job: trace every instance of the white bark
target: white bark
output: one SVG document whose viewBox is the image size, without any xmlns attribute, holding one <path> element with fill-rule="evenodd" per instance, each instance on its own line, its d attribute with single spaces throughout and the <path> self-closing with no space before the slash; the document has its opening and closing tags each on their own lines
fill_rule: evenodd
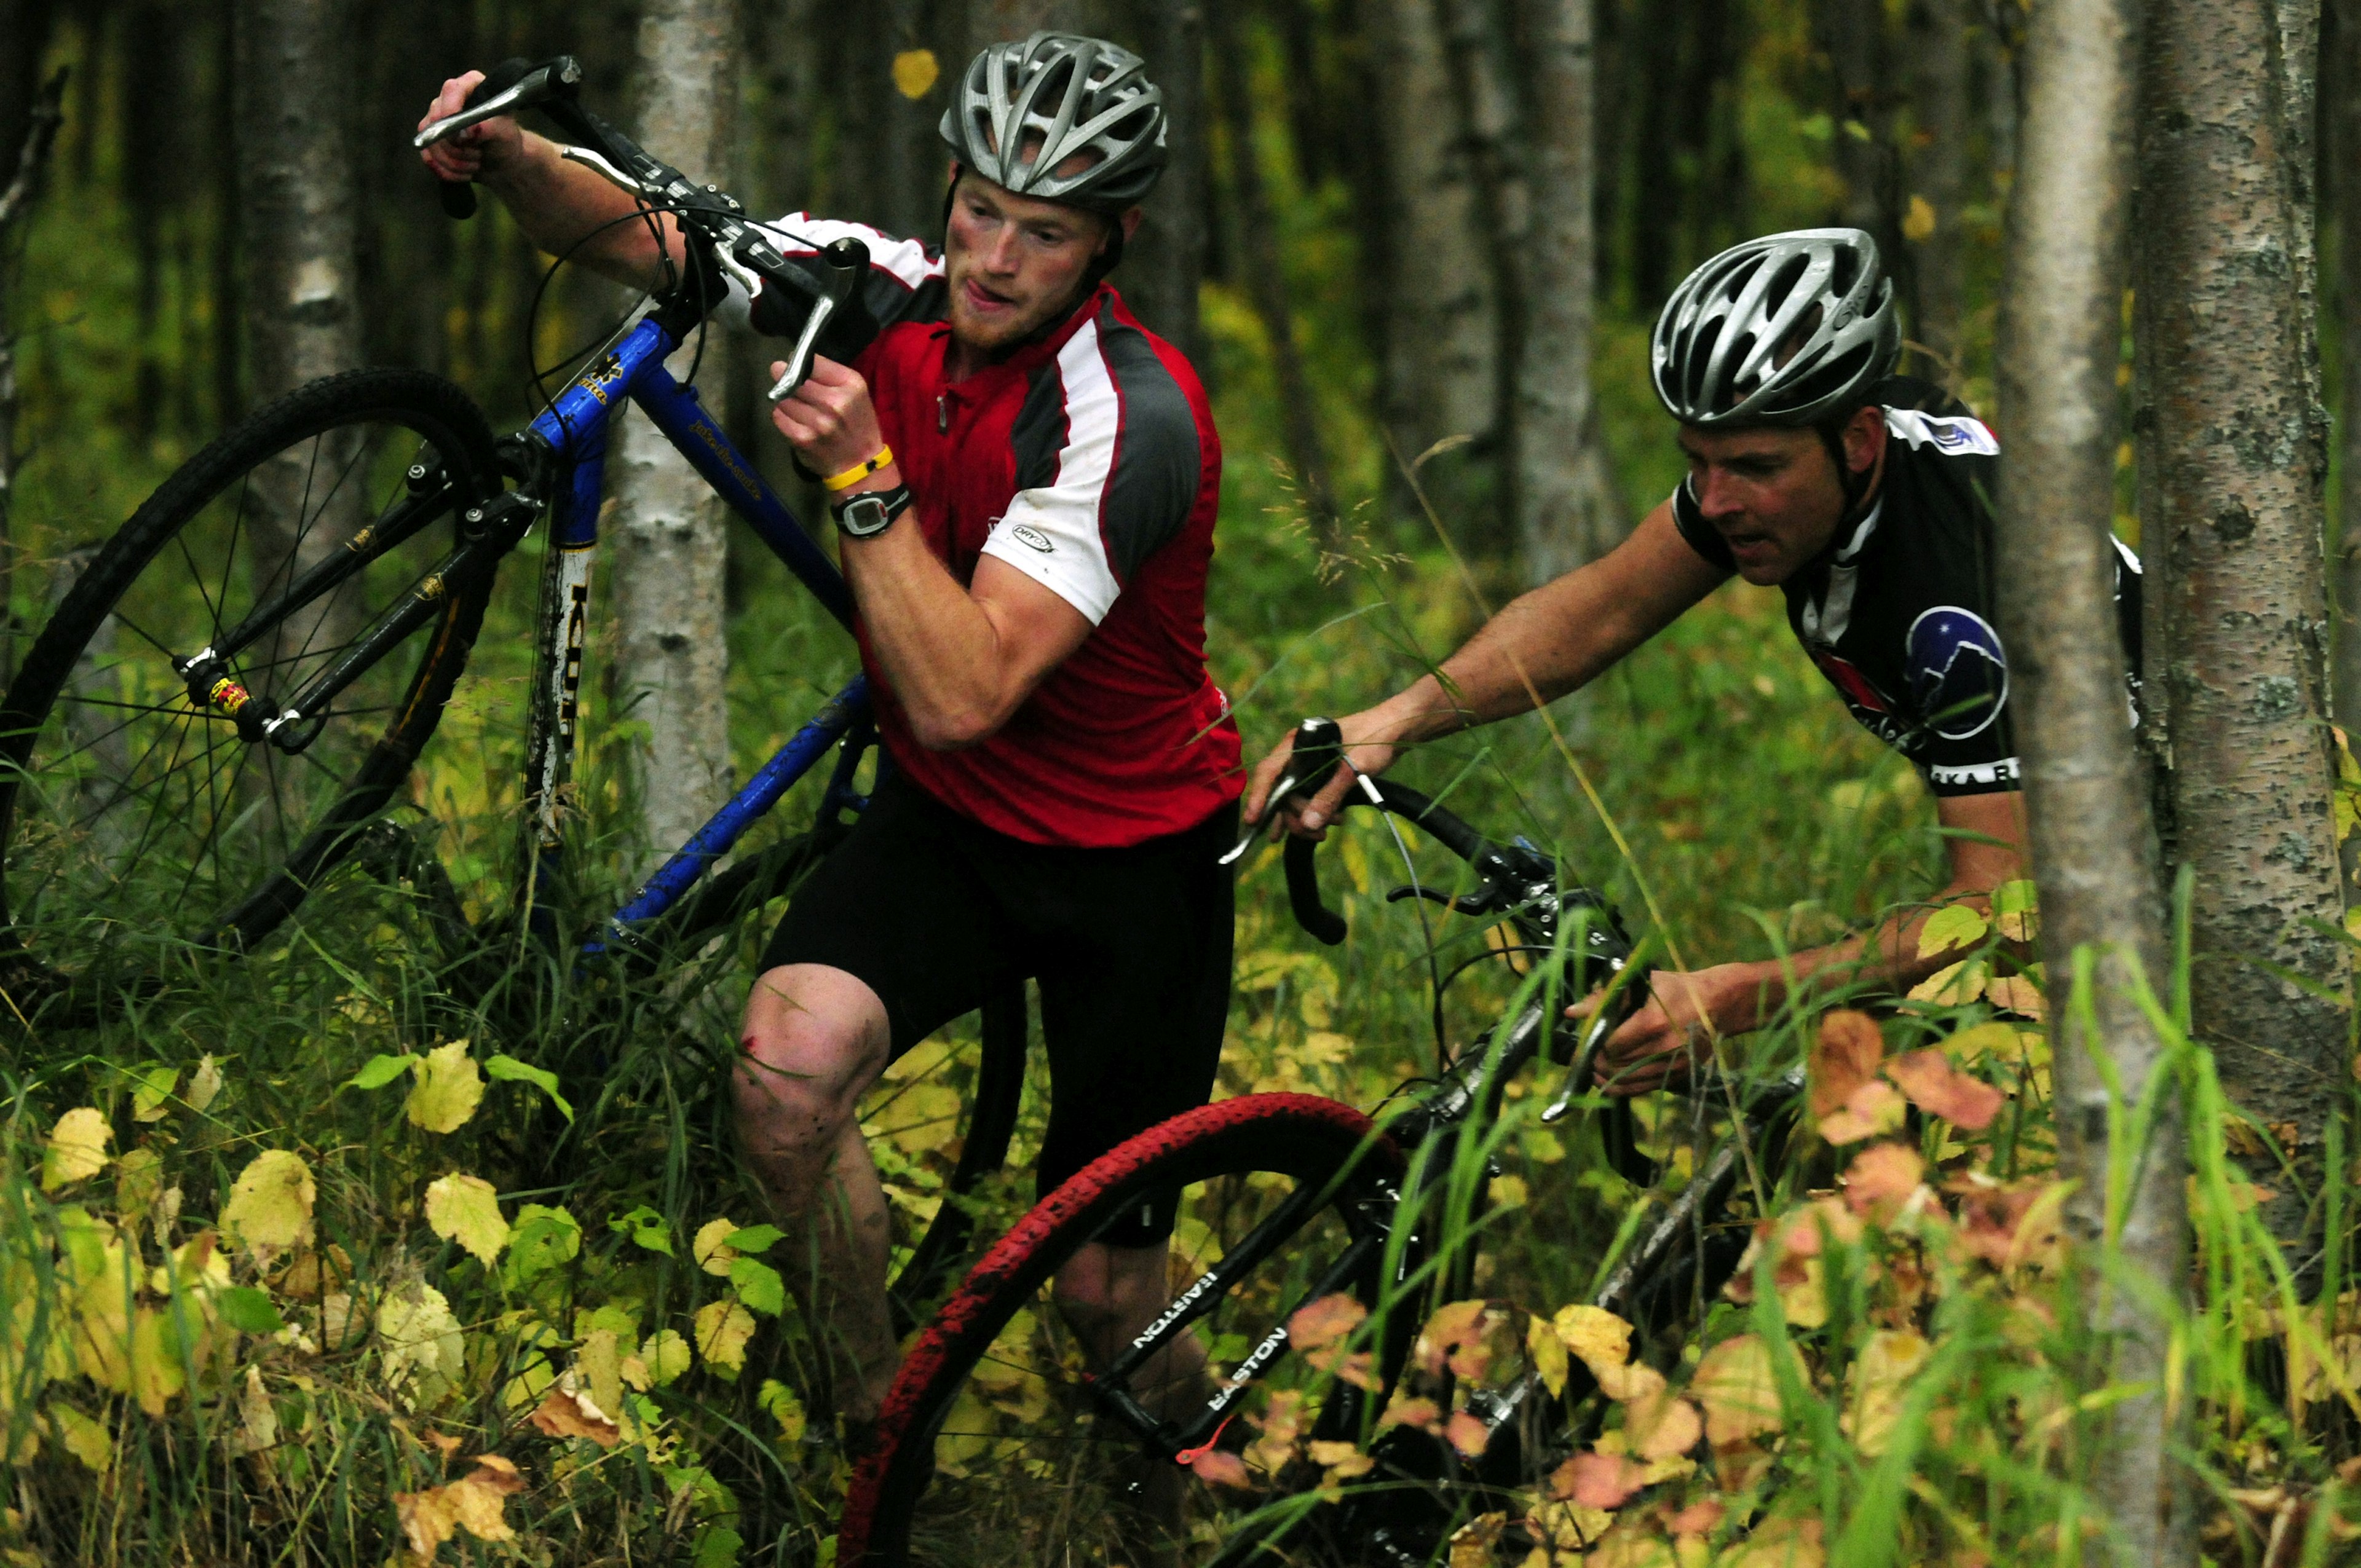
<svg viewBox="0 0 2361 1568">
<path fill-rule="evenodd" d="M 1471 171 L 1455 141 L 1459 120 L 1433 0 L 1374 0 L 1369 12 L 1378 99 L 1374 133 L 1388 138 L 1388 211 L 1399 264 L 1390 280 L 1384 414 L 1389 428 L 1409 458 L 1446 435 L 1490 436 L 1498 411 L 1492 278 L 1477 216 L 1477 197 Z"/>
<path fill-rule="evenodd" d="M 1525 186 L 1529 206 L 1523 335 L 1515 396 L 1518 550 L 1524 578 L 1536 585 L 1602 554 L 1622 536 L 1624 518 L 1599 439 L 1592 375 L 1596 237 L 1593 228 L 1595 68 L 1589 0 L 1521 0 L 1532 88 Z"/>
<path fill-rule="evenodd" d="M 649 727 L 635 771 L 646 847 L 661 857 L 679 846 L 730 793 L 725 620 L 726 510 L 676 449 L 635 409 L 615 422 L 607 477 L 614 504 L 608 526 L 614 596 L 616 695 L 628 715 Z M 735 90 L 733 46 L 738 35 L 733 0 L 645 0 L 637 38 L 638 113 L 634 135 L 652 153 L 697 181 L 723 183 Z M 692 339 L 670 361 L 675 376 L 686 375 L 696 347 Z"/>
</svg>

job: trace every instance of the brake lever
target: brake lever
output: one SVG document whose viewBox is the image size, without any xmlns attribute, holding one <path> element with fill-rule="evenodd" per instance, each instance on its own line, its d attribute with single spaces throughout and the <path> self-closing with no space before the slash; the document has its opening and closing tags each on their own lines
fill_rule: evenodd
<svg viewBox="0 0 2361 1568">
<path fill-rule="evenodd" d="M 843 236 L 822 248 L 818 255 L 833 273 L 827 289 L 812 310 L 786 363 L 785 371 L 765 395 L 774 404 L 792 394 L 808 376 L 821 332 L 849 301 L 869 262 L 867 247 L 855 237 Z"/>
<path fill-rule="evenodd" d="M 1389 904 L 1413 897 L 1441 905 L 1455 913 L 1470 916 L 1478 916 L 1495 913 L 1503 906 L 1497 902 L 1497 895 L 1489 887 L 1480 894 L 1454 896 L 1438 889 L 1414 884 L 1403 884 L 1391 889 L 1386 896 Z"/>
<path fill-rule="evenodd" d="M 448 117 L 431 123 L 413 136 L 413 148 L 422 150 L 477 123 L 501 115 L 520 106 L 533 107 L 540 102 L 538 95 L 551 85 L 551 72 L 555 70 L 557 84 L 567 86 L 578 84 L 582 78 L 581 66 L 572 56 L 564 56 L 530 72 L 510 87 Z"/>
<path fill-rule="evenodd" d="M 654 194 L 646 185 L 622 170 L 596 150 L 575 144 L 559 146 L 558 155 L 561 159 L 583 164 L 627 193 L 645 199 Z"/>
</svg>

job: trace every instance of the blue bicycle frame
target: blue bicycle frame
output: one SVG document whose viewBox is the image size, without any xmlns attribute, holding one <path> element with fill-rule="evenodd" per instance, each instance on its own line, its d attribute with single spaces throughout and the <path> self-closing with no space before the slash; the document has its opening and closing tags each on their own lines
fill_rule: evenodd
<svg viewBox="0 0 2361 1568">
<path fill-rule="evenodd" d="M 541 664 L 547 685 L 540 696 L 529 791 L 535 813 L 535 851 L 527 886 L 553 885 L 560 841 L 561 788 L 572 769 L 609 422 L 623 399 L 631 399 L 840 624 L 851 625 L 853 601 L 842 576 L 707 411 L 694 389 L 674 380 L 664 363 L 681 343 L 655 316 L 649 316 L 572 382 L 530 427 L 553 455 L 559 485 L 551 505 L 552 568 Z M 820 807 L 823 816 L 866 805 L 851 787 L 858 761 L 874 737 L 867 677 L 858 675 L 826 703 L 749 782 L 643 883 L 582 952 L 595 956 L 668 910 L 840 741 L 844 745 Z"/>
</svg>

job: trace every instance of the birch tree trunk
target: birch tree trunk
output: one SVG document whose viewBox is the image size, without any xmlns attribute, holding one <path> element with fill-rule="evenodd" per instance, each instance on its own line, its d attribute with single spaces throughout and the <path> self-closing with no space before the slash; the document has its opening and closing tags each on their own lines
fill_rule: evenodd
<svg viewBox="0 0 2361 1568">
<path fill-rule="evenodd" d="M 1481 250 L 1472 178 L 1451 144 L 1456 118 L 1433 0 L 1367 0 L 1378 99 L 1375 133 L 1386 138 L 1389 183 L 1386 216 L 1399 258 L 1391 280 L 1383 413 L 1387 428 L 1405 457 L 1414 457 L 1438 439 L 1455 434 L 1490 437 L 1497 413 L 1492 279 Z"/>
<path fill-rule="evenodd" d="M 236 0 L 236 123 L 242 236 L 245 240 L 247 350 L 254 400 L 263 404 L 317 378 L 357 367 L 361 357 L 357 241 L 357 202 L 346 122 L 352 72 L 347 0 Z M 341 466 L 345 454 L 309 455 L 299 448 L 258 469 L 243 514 L 253 546 L 249 568 L 258 596 L 325 558 L 361 525 L 359 487 L 337 486 L 324 501 L 309 492 L 307 455 Z M 335 646 L 357 629 L 360 608 L 352 594 L 326 596 L 280 623 L 272 637 L 272 661 L 295 649 Z M 240 787 L 252 794 L 266 837 L 279 832 L 279 795 L 259 767 L 247 770 Z"/>
<path fill-rule="evenodd" d="M 2187 1245 L 2178 1116 L 2164 1105 L 2116 1237 L 2106 1236 L 2108 1091 L 2096 1058 L 2111 1059 L 2130 1108 L 2170 1088 L 2154 1077 L 2161 1042 L 2136 997 L 2140 980 L 2162 992 L 2169 969 L 2144 785 L 2133 733 L 2125 720 L 2124 663 L 2113 598 L 2115 417 L 2135 120 L 2137 0 L 2038 0 L 2031 14 L 2023 173 L 2012 198 L 1998 360 L 2003 422 L 1997 537 L 2003 633 L 2009 654 L 2047 968 L 2053 1001 L 2059 1176 L 2079 1184 L 2067 1212 L 2091 1327 L 2104 1337 L 2103 1380 L 2149 1389 L 2106 1408 L 2093 1480 L 2115 1528 L 2101 1560 L 2147 1568 L 2186 1561 L 2168 1527 L 2164 1377 L 2171 1302 L 2185 1290 Z M 2084 1035 L 2066 1000 L 2079 961 L 2093 963 L 2095 1034 Z M 2117 1267 L 2147 1289 L 2128 1289 Z"/>
<path fill-rule="evenodd" d="M 1140 0 L 1134 9 L 1148 75 L 1163 93 L 1168 114 L 1168 164 L 1144 207 L 1143 218 L 1115 280 L 1132 309 L 1150 330 L 1170 340 L 1208 376 L 1200 332 L 1199 295 L 1203 271 L 1207 127 L 1204 70 L 1206 19 L 1204 0 Z"/>
<path fill-rule="evenodd" d="M 2257 966 L 2258 959 L 2338 993 L 2348 984 L 2348 948 L 2309 923 L 2340 924 L 2343 900 L 2330 810 L 2334 769 L 2327 719 L 2328 624 L 2323 555 L 2325 420 L 2317 401 L 2310 127 L 2318 1 L 2154 0 L 2143 48 L 2137 332 L 2142 370 L 2139 421 L 2148 437 L 2143 536 L 2149 567 L 2148 690 L 2170 808 L 2167 842 L 2195 869 L 2193 1009 L 2196 1032 L 2217 1053 L 2225 1090 L 2316 1176 L 2325 1119 L 2347 1080 L 2340 1006 Z M 2300 1188 L 2257 1166 L 2258 1179 L 2280 1193 L 2265 1212 L 2274 1233 L 2292 1245 L 2306 1223 Z"/>
<path fill-rule="evenodd" d="M 635 408 L 615 422 L 607 471 L 614 509 L 609 523 L 616 627 L 615 690 L 625 711 L 649 728 L 635 770 L 645 844 L 660 856 L 681 844 L 729 795 L 730 781 L 726 699 L 726 510 L 682 455 Z M 735 88 L 733 50 L 738 27 L 732 0 L 644 0 L 636 37 L 637 140 L 693 180 L 724 184 Z M 673 356 L 672 373 L 686 375 L 694 341 Z"/>
<path fill-rule="evenodd" d="M 1515 108 L 1494 57 L 1493 16 L 1485 0 L 1434 0 L 1457 127 L 1458 156 L 1468 170 L 1482 260 L 1491 280 L 1491 439 L 1480 448 L 1488 460 L 1493 481 L 1488 505 L 1469 515 L 1466 532 L 1473 550 L 1490 558 L 1506 557 L 1520 542 L 1521 460 L 1521 386 L 1527 323 L 1524 264 L 1525 189 L 1511 147 Z"/>
<path fill-rule="evenodd" d="M 1515 396 L 1519 561 L 1526 582 L 1537 585 L 1602 554 L 1622 537 L 1624 519 L 1599 439 L 1592 377 L 1597 260 L 1593 225 L 1595 71 L 1590 0 L 1521 0 L 1521 38 L 1529 53 L 1527 285 L 1524 334 Z"/>
<path fill-rule="evenodd" d="M 2334 563 L 2334 715 L 2349 734 L 2361 713 L 2361 18 L 2336 14 L 2331 32 L 2334 49 L 2323 57 L 2333 108 L 2330 168 L 2333 171 L 2333 207 L 2338 230 L 2336 289 L 2341 393 L 2341 466 L 2338 505 L 2338 546 Z"/>
<path fill-rule="evenodd" d="M 247 273 L 247 350 L 255 400 L 265 402 L 320 377 L 354 367 L 360 358 L 353 168 L 345 115 L 351 75 L 344 47 L 349 17 L 346 0 L 240 0 L 238 14 L 237 126 Z"/>
</svg>

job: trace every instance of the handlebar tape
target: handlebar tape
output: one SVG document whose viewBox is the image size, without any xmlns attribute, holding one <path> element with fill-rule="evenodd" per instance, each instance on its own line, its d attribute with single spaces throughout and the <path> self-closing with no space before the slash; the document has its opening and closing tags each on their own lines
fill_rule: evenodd
<svg viewBox="0 0 2361 1568">
<path fill-rule="evenodd" d="M 1287 840 L 1283 861 L 1291 910 L 1297 921 L 1308 933 L 1325 945 L 1334 946 L 1343 943 L 1348 929 L 1345 918 L 1324 906 L 1319 887 L 1315 856 L 1316 841 L 1290 836 Z"/>
</svg>

